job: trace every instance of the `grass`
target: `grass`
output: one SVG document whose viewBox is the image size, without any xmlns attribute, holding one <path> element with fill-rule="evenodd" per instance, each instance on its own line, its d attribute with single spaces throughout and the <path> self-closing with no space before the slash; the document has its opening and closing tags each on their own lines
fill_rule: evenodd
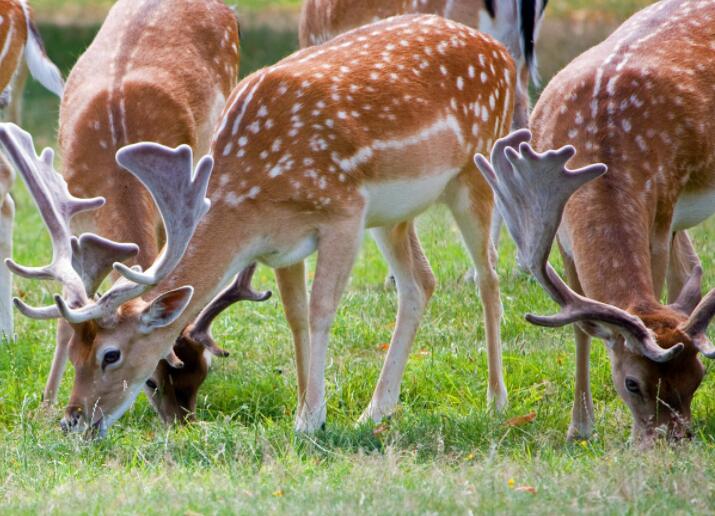
<svg viewBox="0 0 715 516">
<path fill-rule="evenodd" d="M 102 442 L 92 443 L 59 432 L 60 409 L 44 410 L 38 400 L 48 369 L 54 341 L 53 325 L 17 318 L 19 341 L 0 347 L 0 507 L 3 513 L 310 513 L 555 513 L 694 513 L 711 511 L 715 503 L 715 383 L 709 374 L 694 403 L 696 439 L 688 445 L 640 453 L 627 446 L 630 415 L 613 390 L 606 353 L 600 342 L 594 345 L 592 381 L 596 411 L 596 434 L 590 442 L 568 443 L 565 439 L 573 393 L 574 348 L 569 330 L 544 330 L 526 324 L 524 312 L 546 313 L 555 309 L 535 282 L 516 270 L 513 245 L 504 237 L 499 262 L 505 315 L 503 336 L 510 405 L 505 415 L 493 415 L 486 408 L 486 358 L 481 306 L 473 288 L 460 280 L 468 263 L 454 225 L 443 209 L 433 209 L 419 220 L 420 233 L 440 283 L 420 330 L 404 377 L 401 407 L 388 424 L 378 430 L 353 425 L 370 398 L 384 355 L 382 344 L 389 341 L 395 312 L 395 295 L 380 286 L 387 270 L 372 242 L 367 239 L 334 326 L 328 370 L 328 427 L 315 437 L 296 437 L 292 431 L 296 384 L 290 335 L 277 298 L 261 306 L 241 304 L 219 320 L 214 333 L 233 356 L 217 361 L 202 391 L 197 424 L 184 428 L 166 428 L 159 423 L 143 396 Z M 45 231 L 23 188 L 17 188 L 16 258 L 20 263 L 44 264 L 51 256 Z M 288 52 L 294 43 L 293 35 L 245 29 L 244 72 Z M 26 124 L 42 145 L 53 144 L 57 106 L 55 101 L 33 83 L 28 90 Z M 53 58 L 67 69 L 93 35 L 93 30 L 42 28 Z M 706 269 L 705 285 L 715 286 L 715 220 L 692 232 Z M 15 290 L 33 302 L 48 302 L 53 292 L 49 285 L 19 280 Z M 257 275 L 256 287 L 276 290 L 271 272 L 263 267 Z M 533 412 L 537 419 L 523 427 L 510 427 L 505 420 Z M 68 372 L 59 398 L 66 401 L 72 373 Z"/>
</svg>

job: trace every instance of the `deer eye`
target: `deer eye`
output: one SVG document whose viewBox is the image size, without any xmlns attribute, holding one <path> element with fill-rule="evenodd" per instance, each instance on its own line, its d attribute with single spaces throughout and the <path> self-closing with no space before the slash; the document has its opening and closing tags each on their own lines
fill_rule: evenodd
<svg viewBox="0 0 715 516">
<path fill-rule="evenodd" d="M 102 358 L 102 370 L 104 370 L 107 366 L 118 363 L 121 358 L 121 351 L 117 349 L 108 349 L 104 354 Z"/>
<path fill-rule="evenodd" d="M 626 388 L 630 393 L 640 395 L 641 393 L 639 385 L 637 381 L 630 377 L 625 378 L 625 386 Z"/>
</svg>

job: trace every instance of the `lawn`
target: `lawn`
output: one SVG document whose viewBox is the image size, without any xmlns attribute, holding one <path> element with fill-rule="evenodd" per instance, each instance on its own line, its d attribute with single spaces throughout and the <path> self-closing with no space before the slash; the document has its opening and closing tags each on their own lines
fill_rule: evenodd
<svg viewBox="0 0 715 516">
<path fill-rule="evenodd" d="M 367 238 L 334 326 L 328 369 L 328 422 L 326 430 L 314 436 L 296 437 L 292 431 L 296 384 L 291 337 L 277 297 L 262 305 L 241 304 L 218 320 L 214 333 L 232 353 L 228 359 L 217 360 L 203 389 L 196 424 L 182 428 L 163 427 L 142 395 L 134 407 L 99 443 L 61 434 L 58 423 L 62 409 L 44 409 L 39 403 L 54 344 L 54 325 L 17 318 L 18 342 L 0 347 L 0 511 L 7 513 L 280 513 L 292 514 L 434 512 L 455 513 L 679 513 L 710 512 L 715 505 L 715 384 L 709 373 L 694 402 L 694 440 L 690 444 L 638 453 L 627 444 L 631 416 L 612 388 L 608 359 L 602 343 L 594 343 L 592 381 L 596 415 L 596 434 L 590 442 L 568 443 L 565 438 L 573 395 L 574 347 L 570 331 L 535 328 L 524 321 L 525 312 L 547 313 L 556 309 L 534 281 L 516 269 L 513 244 L 504 236 L 499 261 L 505 317 L 503 327 L 506 378 L 511 403 L 503 415 L 492 414 L 486 407 L 486 354 L 481 306 L 473 287 L 461 280 L 468 261 L 459 243 L 456 227 L 443 209 L 436 208 L 419 219 L 419 231 L 440 283 L 419 333 L 404 377 L 401 408 L 387 424 L 374 428 L 353 425 L 370 398 L 392 329 L 396 306 L 394 293 L 381 287 L 386 268 L 373 243 Z M 22 187 L 17 188 L 16 258 L 20 263 L 41 264 L 50 260 L 49 242 L 38 216 Z M 244 26 L 244 73 L 291 51 L 295 35 Z M 54 144 L 57 103 L 33 83 L 28 90 L 25 125 L 43 145 Z M 67 70 L 96 29 L 41 27 L 53 58 Z M 715 219 L 692 232 L 706 270 L 705 285 L 715 286 Z M 49 302 L 54 291 L 48 285 L 20 280 L 15 290 L 31 302 Z M 276 290 L 271 271 L 262 267 L 256 276 L 256 288 Z M 508 419 L 533 413 L 536 419 L 522 426 L 511 426 Z M 72 372 L 68 370 L 59 399 L 67 400 Z"/>
</svg>

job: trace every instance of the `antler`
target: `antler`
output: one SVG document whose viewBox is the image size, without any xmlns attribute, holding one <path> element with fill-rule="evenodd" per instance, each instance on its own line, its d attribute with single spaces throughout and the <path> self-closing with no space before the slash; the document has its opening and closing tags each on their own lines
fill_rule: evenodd
<svg viewBox="0 0 715 516">
<path fill-rule="evenodd" d="M 104 278 L 111 270 L 111 262 L 128 259 L 138 253 L 137 245 L 116 243 L 91 234 L 86 234 L 77 239 L 71 235 L 70 220 L 76 214 L 101 207 L 105 204 L 104 198 L 80 199 L 72 196 L 63 177 L 53 169 L 54 151 L 46 147 L 40 157 L 36 154 L 32 136 L 14 124 L 0 124 L 0 142 L 23 179 L 36 205 L 51 236 L 53 251 L 52 263 L 43 267 L 24 267 L 9 259 L 5 261 L 8 267 L 14 274 L 33 279 L 52 279 L 61 283 L 72 306 L 81 306 L 88 302 Z M 19 299 L 14 299 L 15 304 L 21 312 L 29 317 L 39 319 L 57 318 L 61 315 L 57 306 L 38 308 L 28 306 Z"/>
<path fill-rule="evenodd" d="M 130 268 L 116 261 L 112 267 L 126 279 L 116 282 L 112 288 L 95 303 L 76 309 L 71 308 L 65 300 L 59 297 L 55 299 L 62 316 L 70 322 L 76 324 L 91 320 L 111 318 L 121 305 L 147 292 L 175 269 L 185 252 L 197 226 L 210 207 L 210 200 L 206 198 L 208 184 L 213 167 L 213 159 L 209 156 L 202 157 L 193 173 L 193 152 L 187 144 L 173 149 L 154 143 L 145 142 L 126 146 L 117 152 L 117 162 L 141 181 L 151 194 L 160 212 L 167 237 L 166 244 L 161 254 L 145 273 L 137 266 Z"/>
<path fill-rule="evenodd" d="M 578 188 L 606 173 L 607 167 L 601 163 L 572 171 L 564 166 L 577 153 L 572 146 L 540 154 L 535 152 L 528 143 L 532 139 L 529 130 L 519 130 L 498 141 L 492 150 L 491 163 L 480 154 L 475 157 L 476 163 L 494 192 L 497 206 L 517 246 L 520 263 L 527 267 L 549 294 L 562 308 L 558 314 L 551 316 L 527 315 L 527 320 L 534 324 L 553 327 L 579 322 L 594 322 L 601 326 L 624 335 L 627 345 L 631 350 L 657 362 L 664 362 L 672 358 L 683 349 L 682 343 L 666 350 L 658 346 L 651 332 L 640 319 L 619 308 L 581 296 L 568 287 L 547 261 L 567 200 Z"/>
<path fill-rule="evenodd" d="M 256 292 L 251 288 L 251 283 L 256 267 L 255 262 L 242 271 L 233 283 L 224 290 L 208 305 L 201 312 L 195 322 L 187 327 L 180 338 L 191 340 L 202 345 L 215 356 L 226 357 L 230 354 L 218 345 L 213 338 L 210 331 L 211 324 L 216 317 L 227 308 L 238 301 L 245 300 L 260 302 L 268 300 L 272 295 L 272 291 Z"/>
</svg>

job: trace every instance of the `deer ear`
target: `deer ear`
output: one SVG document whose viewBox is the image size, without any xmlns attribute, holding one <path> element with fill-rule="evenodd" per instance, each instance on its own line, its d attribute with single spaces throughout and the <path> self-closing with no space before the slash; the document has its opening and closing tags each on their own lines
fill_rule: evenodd
<svg viewBox="0 0 715 516">
<path fill-rule="evenodd" d="M 155 330 L 169 325 L 175 321 L 184 311 L 188 305 L 193 295 L 193 287 L 189 286 L 185 286 L 165 293 L 154 299 L 144 310 L 140 316 L 140 322 L 139 331 L 144 334 L 148 334 Z"/>
</svg>

